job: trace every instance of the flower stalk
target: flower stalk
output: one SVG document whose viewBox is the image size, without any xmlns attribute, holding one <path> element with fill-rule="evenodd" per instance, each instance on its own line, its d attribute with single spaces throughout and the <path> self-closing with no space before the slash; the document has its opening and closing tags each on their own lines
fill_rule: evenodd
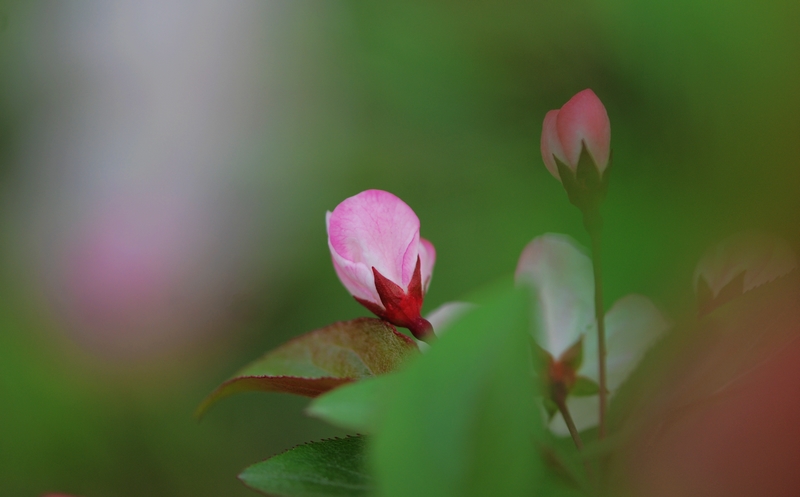
<svg viewBox="0 0 800 497">
<path fill-rule="evenodd" d="M 566 403 L 566 399 L 568 395 L 568 390 L 563 382 L 557 382 L 552 386 L 551 393 L 551 398 L 556 405 L 563 418 L 576 447 L 579 451 L 583 451 L 584 446 L 578 430 Z M 583 461 L 586 473 L 590 480 L 594 480 L 592 468 L 588 461 Z"/>
<path fill-rule="evenodd" d="M 594 299 L 595 315 L 598 337 L 598 362 L 599 370 L 598 374 L 599 392 L 599 438 L 604 439 L 606 435 L 606 422 L 605 424 L 607 401 L 606 347 L 605 328 L 605 315 L 603 299 L 601 239 L 602 231 L 602 218 L 599 212 L 599 207 L 595 207 L 584 210 L 584 224 L 591 240 L 592 261 L 594 281 Z"/>
<path fill-rule="evenodd" d="M 570 434 L 578 450 L 583 450 L 583 443 L 574 421 L 566 404 L 567 391 L 562 384 L 555 387 L 561 386 L 560 391 L 554 392 L 551 398 L 558 408 L 568 428 Z"/>
<path fill-rule="evenodd" d="M 571 203 L 580 209 L 583 214 L 585 226 L 591 238 L 594 285 L 595 320 L 598 332 L 599 428 L 599 438 L 603 439 L 606 433 L 605 418 L 607 399 L 606 352 L 601 262 L 601 243 L 602 221 L 599 208 L 606 195 L 611 167 L 610 124 L 606 109 L 591 89 L 585 89 L 574 96 L 561 109 L 549 111 L 544 118 L 541 142 L 541 150 L 545 166 L 562 184 Z"/>
</svg>

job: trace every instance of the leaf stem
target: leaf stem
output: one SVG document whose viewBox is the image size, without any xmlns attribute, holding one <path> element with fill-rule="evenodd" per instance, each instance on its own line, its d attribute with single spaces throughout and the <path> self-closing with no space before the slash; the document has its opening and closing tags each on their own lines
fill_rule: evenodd
<svg viewBox="0 0 800 497">
<path fill-rule="evenodd" d="M 606 435 L 606 419 L 607 396 L 606 367 L 606 352 L 603 297 L 602 280 L 601 238 L 602 228 L 602 219 L 597 206 L 584 210 L 584 224 L 591 239 L 594 282 L 594 292 L 595 316 L 597 325 L 598 337 L 599 390 L 599 439 L 604 439 Z"/>
</svg>

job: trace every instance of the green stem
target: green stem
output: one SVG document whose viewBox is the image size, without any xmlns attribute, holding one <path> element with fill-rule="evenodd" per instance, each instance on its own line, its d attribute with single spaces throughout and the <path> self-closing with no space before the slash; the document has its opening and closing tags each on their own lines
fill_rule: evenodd
<svg viewBox="0 0 800 497">
<path fill-rule="evenodd" d="M 576 446 L 579 450 L 583 450 L 583 444 L 578 431 L 565 402 L 565 396 L 560 395 L 558 396 L 554 396 L 554 400 L 566 424 Z"/>
<path fill-rule="evenodd" d="M 572 417 L 566 404 L 566 394 L 564 389 L 560 388 L 558 391 L 552 398 L 556 404 L 566 424 L 578 451 L 582 451 L 584 446 Z M 583 460 L 583 462 L 587 478 L 594 483 L 594 476 L 592 468 L 588 461 Z"/>
<path fill-rule="evenodd" d="M 597 206 L 584 211 L 584 224 L 590 236 L 591 240 L 595 293 L 594 291 L 595 316 L 597 324 L 598 336 L 599 389 L 599 438 L 603 439 L 606 435 L 606 413 L 607 401 L 606 362 L 606 351 L 603 296 L 602 287 L 602 270 L 601 247 L 602 219 Z"/>
</svg>

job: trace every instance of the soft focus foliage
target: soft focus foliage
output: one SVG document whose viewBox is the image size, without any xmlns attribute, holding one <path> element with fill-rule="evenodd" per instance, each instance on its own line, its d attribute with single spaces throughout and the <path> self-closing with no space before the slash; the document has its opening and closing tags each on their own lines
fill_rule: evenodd
<svg viewBox="0 0 800 497">
<path fill-rule="evenodd" d="M 339 322 L 297 337 L 271 351 L 239 371 L 205 399 L 196 412 L 199 418 L 214 403 L 235 393 L 254 391 L 291 393 L 310 397 L 314 397 L 348 382 L 393 371 L 405 361 L 417 354 L 419 349 L 412 339 L 400 333 L 390 324 L 378 319 L 362 318 L 345 322 Z"/>
<path fill-rule="evenodd" d="M 234 478 L 242 468 L 304 442 L 345 433 L 301 414 L 308 400 L 279 394 L 245 395 L 227 400 L 196 425 L 190 415 L 203 397 L 238 368 L 291 338 L 334 322 L 366 315 L 343 289 L 332 268 L 321 216 L 343 199 L 372 187 L 391 191 L 413 207 L 437 252 L 436 283 L 430 287 L 423 314 L 513 271 L 524 244 L 544 232 L 568 233 L 586 246 L 579 215 L 541 164 L 539 141 L 543 116 L 586 87 L 600 95 L 614 125 L 614 177 L 603 207 L 606 307 L 630 293 L 645 294 L 678 323 L 697 319 L 692 274 L 704 251 L 733 233 L 752 228 L 777 233 L 795 250 L 800 242 L 800 171 L 797 167 L 800 99 L 799 2 L 655 1 L 504 2 L 463 5 L 426 2 L 250 2 L 212 5 L 186 1 L 49 3 L 0 0 L 0 171 L 2 175 L 0 331 L 0 495 L 36 495 L 55 491 L 85 497 L 254 495 Z M 690 494 L 710 471 L 734 475 L 717 494 L 783 482 L 775 473 L 787 465 L 794 469 L 796 414 L 791 396 L 761 394 L 796 390 L 796 350 L 788 349 L 759 379 L 775 387 L 744 389 L 745 397 L 718 397 L 690 423 L 673 426 L 652 452 L 630 448 L 631 466 L 619 463 L 617 479 L 636 477 L 641 495 Z M 682 396 L 720 389 L 731 376 L 707 377 L 705 363 L 726 365 L 733 356 L 745 370 L 771 354 L 742 331 L 734 343 L 706 333 L 718 314 L 701 326 L 676 326 L 675 337 L 653 354 L 661 366 L 644 370 L 611 401 L 614 419 L 648 418 L 642 386 L 682 379 L 659 400 L 664 409 L 684 405 Z M 789 414 L 773 423 L 717 423 L 717 413 L 743 412 L 758 420 L 782 407 Z M 774 455 L 755 465 L 734 456 L 751 453 Z M 790 329 L 796 294 L 780 310 Z M 756 326 L 775 309 L 768 305 L 746 322 Z M 672 359 L 696 361 L 690 370 L 670 369 Z M 715 309 L 742 322 L 739 305 Z M 721 451 L 737 440 L 747 440 L 741 451 Z M 779 449 L 767 450 L 756 442 L 764 435 Z M 758 300 L 766 284 L 741 296 Z M 740 438 L 727 437 L 726 428 L 740 430 Z"/>
<path fill-rule="evenodd" d="M 380 421 L 386 408 L 386 403 L 394 391 L 397 377 L 393 375 L 369 378 L 342 386 L 320 396 L 311 403 L 306 411 L 311 416 L 322 419 L 331 424 L 356 433 L 367 434 L 376 433 L 380 425 Z"/>
<path fill-rule="evenodd" d="M 785 240 L 771 234 L 748 231 L 733 234 L 707 250 L 696 266 L 693 279 L 701 311 L 707 311 L 730 300 L 743 293 L 783 276 L 797 268 L 797 259 L 795 253 Z"/>
<path fill-rule="evenodd" d="M 703 318 L 683 323 L 646 358 L 644 367 L 623 387 L 612 410 L 612 425 L 624 428 L 610 464 L 612 482 L 633 495 L 655 496 L 686 495 L 733 496 L 768 495 L 793 496 L 800 491 L 795 470 L 800 461 L 796 446 L 800 433 L 796 420 L 800 412 L 800 401 L 795 393 L 800 385 L 796 371 L 800 348 L 797 338 L 800 331 L 800 280 L 797 271 L 746 293 L 734 301 L 716 308 Z"/>
<path fill-rule="evenodd" d="M 374 441 L 373 458 L 380 494 L 387 496 L 427 495 L 434 496 L 530 495 L 541 483 L 542 462 L 532 441 L 541 436 L 542 422 L 532 396 L 536 387 L 530 374 L 528 293 L 521 291 L 495 297 L 454 323 L 451 329 L 429 351 L 401 372 L 379 422 L 379 430 Z"/>
</svg>

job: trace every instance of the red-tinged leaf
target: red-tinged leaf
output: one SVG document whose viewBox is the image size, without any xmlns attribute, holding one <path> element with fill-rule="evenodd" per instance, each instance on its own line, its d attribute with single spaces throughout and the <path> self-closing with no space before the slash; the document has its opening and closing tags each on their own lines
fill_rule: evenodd
<svg viewBox="0 0 800 497">
<path fill-rule="evenodd" d="M 336 323 L 300 336 L 286 343 L 247 366 L 221 385 L 204 400 L 195 413 L 199 419 L 209 407 L 221 399 L 240 392 L 255 391 L 291 393 L 311 397 L 315 397 L 347 382 L 392 371 L 407 358 L 420 352 L 415 342 L 399 332 L 390 324 L 378 319 L 360 318 L 354 320 Z"/>
<path fill-rule="evenodd" d="M 607 481 L 626 481 L 625 492 L 636 495 L 771 496 L 800 495 L 798 440 L 800 436 L 800 376 L 798 370 L 800 354 L 800 274 L 796 271 L 748 291 L 697 320 L 676 328 L 616 393 L 609 419 L 621 436 L 607 467 L 612 468 Z M 609 495 L 621 494 L 610 488 Z"/>
<path fill-rule="evenodd" d="M 748 378 L 794 341 L 800 338 L 800 273 L 794 272 L 737 296 L 736 300 L 720 306 L 699 319 L 690 321 L 676 328 L 668 338 L 651 351 L 625 385 L 616 392 L 610 419 L 613 427 L 625 425 L 632 416 L 665 422 L 668 417 L 678 419 L 699 406 L 704 406 L 709 400 L 739 389 L 748 382 Z M 662 409 L 658 411 L 639 411 L 639 409 Z"/>
<path fill-rule="evenodd" d="M 742 271 L 719 291 L 718 295 L 715 297 L 705 278 L 701 276 L 699 279 L 697 292 L 698 298 L 698 314 L 702 316 L 744 294 L 744 280 L 746 272 Z"/>
</svg>

